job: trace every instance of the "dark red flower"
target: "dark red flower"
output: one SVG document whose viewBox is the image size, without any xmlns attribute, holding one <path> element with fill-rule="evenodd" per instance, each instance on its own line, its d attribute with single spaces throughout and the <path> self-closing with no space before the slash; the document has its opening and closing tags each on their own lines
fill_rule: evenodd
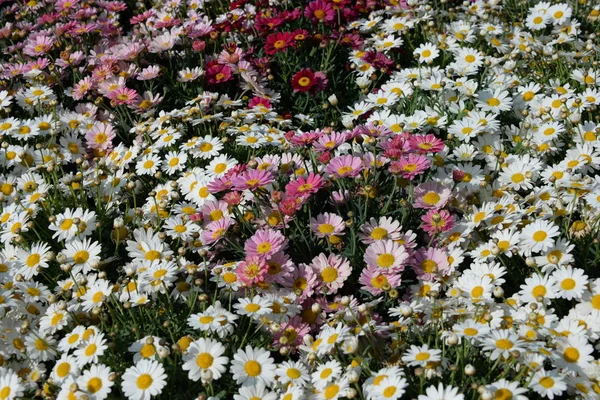
<svg viewBox="0 0 600 400">
<path fill-rule="evenodd" d="M 284 23 L 285 19 L 279 16 L 266 16 L 262 15 L 256 18 L 255 27 L 258 31 L 263 32 L 273 31 L 276 28 Z"/>
<path fill-rule="evenodd" d="M 312 89 L 315 84 L 315 74 L 311 69 L 305 68 L 298 72 L 293 76 L 291 82 L 295 92 L 308 92 Z"/>
<path fill-rule="evenodd" d="M 308 68 L 303 68 L 293 76 L 291 82 L 295 92 L 309 92 L 313 94 L 320 90 L 324 90 L 328 82 L 325 74 L 321 72 L 314 72 Z"/>
</svg>

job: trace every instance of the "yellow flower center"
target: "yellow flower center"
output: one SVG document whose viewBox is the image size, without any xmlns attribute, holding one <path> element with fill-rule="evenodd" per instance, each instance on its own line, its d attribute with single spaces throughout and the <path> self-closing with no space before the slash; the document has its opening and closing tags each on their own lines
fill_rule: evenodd
<svg viewBox="0 0 600 400">
<path fill-rule="evenodd" d="M 89 357 L 95 354 L 97 350 L 97 345 L 92 343 L 86 347 L 84 354 L 88 357 Z"/>
<path fill-rule="evenodd" d="M 56 370 L 57 375 L 62 378 L 66 377 L 70 372 L 71 368 L 71 366 L 68 362 L 64 362 L 60 364 L 59 364 Z"/>
<path fill-rule="evenodd" d="M 89 253 L 85 250 L 82 250 L 78 251 L 74 254 L 73 259 L 76 264 L 82 264 L 86 263 L 89 259 Z"/>
<path fill-rule="evenodd" d="M 431 205 L 437 204 L 440 200 L 441 198 L 436 192 L 430 191 L 423 196 L 423 200 L 426 204 Z"/>
<path fill-rule="evenodd" d="M 337 279 L 338 275 L 338 270 L 330 266 L 328 266 L 321 271 L 321 276 L 323 280 L 325 283 L 329 283 L 333 282 Z"/>
<path fill-rule="evenodd" d="M 147 389 L 151 386 L 153 382 L 153 378 L 148 374 L 142 374 L 137 378 L 136 383 L 137 387 L 142 390 L 146 390 Z"/>
<path fill-rule="evenodd" d="M 533 235 L 533 240 L 537 242 L 541 242 L 545 240 L 547 236 L 548 236 L 546 232 L 539 230 L 541 231 L 536 231 Z"/>
<path fill-rule="evenodd" d="M 513 347 L 513 343 L 510 340 L 506 339 L 498 339 L 500 340 L 496 340 L 496 347 L 503 350 L 508 350 L 512 348 Z"/>
<path fill-rule="evenodd" d="M 94 393 L 98 392 L 102 387 L 103 386 L 102 381 L 100 378 L 94 377 L 88 381 L 87 387 L 87 391 L 93 394 Z"/>
<path fill-rule="evenodd" d="M 573 347 L 569 347 L 564 350 L 563 354 L 563 358 L 566 362 L 571 363 L 575 363 L 579 360 L 580 356 L 580 355 L 579 351 L 575 348 Z"/>
<path fill-rule="evenodd" d="M 257 361 L 253 360 L 250 360 L 246 362 L 244 367 L 245 371 L 248 375 L 248 376 L 253 377 L 259 376 L 262 370 L 261 366 Z"/>
<path fill-rule="evenodd" d="M 212 355 L 209 353 L 205 352 L 199 354 L 196 359 L 197 366 L 202 369 L 207 369 L 212 366 L 214 359 Z"/>
<path fill-rule="evenodd" d="M 540 379 L 539 382 L 540 385 L 547 389 L 552 388 L 554 385 L 554 381 L 551 377 L 547 377 L 547 376 Z"/>
<path fill-rule="evenodd" d="M 382 268 L 387 268 L 391 267 L 394 263 L 395 262 L 395 258 L 392 254 L 386 253 L 379 255 L 376 260 L 378 266 Z"/>
</svg>

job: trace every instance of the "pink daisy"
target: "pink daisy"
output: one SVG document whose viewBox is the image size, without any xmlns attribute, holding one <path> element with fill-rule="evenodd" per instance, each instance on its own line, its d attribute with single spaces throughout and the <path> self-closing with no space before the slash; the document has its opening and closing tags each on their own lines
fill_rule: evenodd
<svg viewBox="0 0 600 400">
<path fill-rule="evenodd" d="M 268 271 L 268 267 L 263 258 L 254 256 L 254 257 L 245 258 L 247 259 L 240 263 L 239 267 L 235 270 L 240 279 L 249 287 L 259 283 L 263 282 L 266 275 Z"/>
<path fill-rule="evenodd" d="M 93 149 L 106 150 L 112 148 L 112 141 L 116 135 L 112 125 L 100 122 L 94 125 L 86 134 L 86 139 L 88 147 Z"/>
<path fill-rule="evenodd" d="M 413 207 L 427 209 L 439 209 L 445 206 L 450 198 L 451 194 L 450 189 L 434 182 L 427 182 L 415 187 L 414 194 L 415 201 Z"/>
<path fill-rule="evenodd" d="M 335 214 L 331 213 L 322 213 L 324 214 L 319 214 L 316 218 L 312 218 L 310 224 L 310 229 L 317 237 L 322 238 L 334 236 L 339 236 L 344 234 L 345 224 L 344 220 L 339 216 Z"/>
<path fill-rule="evenodd" d="M 437 233 L 448 231 L 454 227 L 455 223 L 454 217 L 446 210 L 430 210 L 421 218 L 423 222 L 422 229 L 430 235 L 434 235 Z"/>
<path fill-rule="evenodd" d="M 223 201 L 227 203 L 228 206 L 233 207 L 238 205 L 241 204 L 242 199 L 242 195 L 241 192 L 235 191 L 234 191 L 226 193 L 223 197 Z M 210 190 L 210 185 L 209 188 Z"/>
<path fill-rule="evenodd" d="M 324 291 L 328 294 L 334 294 L 342 287 L 344 282 L 350 275 L 352 269 L 348 260 L 342 257 L 332 254 L 326 256 L 322 253 L 311 261 L 311 265 L 320 278 L 319 290 Z"/>
<path fill-rule="evenodd" d="M 274 178 L 272 173 L 266 170 L 247 170 L 232 179 L 232 185 L 235 190 L 253 190 L 266 185 L 273 182 Z"/>
<path fill-rule="evenodd" d="M 134 104 L 140 95 L 134 90 L 124 87 L 120 87 L 115 90 L 109 93 L 108 93 L 107 97 L 113 101 L 117 105 L 124 105 L 122 104 L 130 105 Z"/>
<path fill-rule="evenodd" d="M 401 237 L 401 230 L 402 228 L 399 222 L 390 217 L 381 217 L 378 221 L 372 218 L 369 221 L 362 225 L 361 229 L 360 238 L 363 243 L 368 244 L 378 241 L 385 240 L 391 240 L 398 241 Z"/>
<path fill-rule="evenodd" d="M 360 288 L 374 295 L 379 295 L 385 291 L 399 286 L 401 282 L 401 278 L 400 274 L 387 274 L 378 268 L 370 266 L 362 270 L 359 280 L 359 283 L 364 285 Z"/>
<path fill-rule="evenodd" d="M 73 88 L 71 92 L 71 96 L 76 100 L 81 100 L 92 88 L 93 90 L 94 83 L 91 77 L 88 76 L 81 80 L 73 86 Z"/>
<path fill-rule="evenodd" d="M 409 138 L 409 143 L 410 149 L 416 152 L 421 154 L 434 153 L 438 153 L 444 149 L 444 144 L 442 140 L 436 137 L 432 134 L 425 135 L 411 135 Z"/>
<path fill-rule="evenodd" d="M 232 182 L 230 177 L 226 176 L 224 177 L 220 177 L 216 178 L 209 183 L 208 186 L 209 192 L 212 194 L 218 193 L 224 191 L 231 189 L 232 185 Z M 234 193 L 238 193 L 240 192 L 236 192 Z"/>
<path fill-rule="evenodd" d="M 391 140 L 381 141 L 381 146 L 384 150 L 383 156 L 395 160 L 399 160 L 401 156 L 405 154 L 411 152 L 408 143 L 408 137 L 411 136 L 407 133 L 401 133 L 392 137 Z"/>
<path fill-rule="evenodd" d="M 284 199 L 279 205 L 279 211 L 284 215 L 288 217 L 290 217 L 294 215 L 300 208 L 298 202 L 298 198 L 291 197 Z"/>
<path fill-rule="evenodd" d="M 431 163 L 425 156 L 421 155 L 414 154 L 410 154 L 406 157 L 401 157 L 399 161 L 395 161 L 390 164 L 389 171 L 393 174 L 398 174 L 406 179 L 413 180 L 417 176 L 421 174 L 425 171 L 430 167 Z"/>
<path fill-rule="evenodd" d="M 245 250 L 248 257 L 253 257 L 257 256 L 267 259 L 277 252 L 284 249 L 286 243 L 285 238 L 280 232 L 272 229 L 263 229 L 257 231 L 254 235 L 247 240 L 245 244 Z"/>
<path fill-rule="evenodd" d="M 307 177 L 300 176 L 286 185 L 286 191 L 287 195 L 291 197 L 304 196 L 312 194 L 317 193 L 319 189 L 323 187 L 324 184 L 321 175 L 310 172 Z"/>
<path fill-rule="evenodd" d="M 267 272 L 269 273 L 265 276 L 265 280 L 270 283 L 275 282 L 283 284 L 289 280 L 295 267 L 289 256 L 283 252 L 278 252 L 273 255 L 266 263 L 268 268 Z"/>
<path fill-rule="evenodd" d="M 304 146 L 312 144 L 315 141 L 321 136 L 320 132 L 311 131 L 298 134 L 291 131 L 292 135 L 287 138 L 295 145 L 300 146 Z"/>
<path fill-rule="evenodd" d="M 339 178 L 348 177 L 357 177 L 363 168 L 362 159 L 358 157 L 354 157 L 350 155 L 342 155 L 344 156 L 339 156 L 332 159 L 325 169 L 325 171 L 331 175 Z"/>
<path fill-rule="evenodd" d="M 347 137 L 346 133 L 333 132 L 330 134 L 321 136 L 313 145 L 318 152 L 331 151 L 338 147 L 346 141 Z"/>
<path fill-rule="evenodd" d="M 300 263 L 294 271 L 293 270 L 292 276 L 288 282 L 284 283 L 284 285 L 290 285 L 297 297 L 297 301 L 300 302 L 312 296 L 316 287 L 316 281 L 317 277 L 312 267 L 305 264 Z"/>
<path fill-rule="evenodd" d="M 208 223 L 212 222 L 217 221 L 229 215 L 228 204 L 224 201 L 212 200 L 205 203 L 202 208 L 202 214 L 203 220 Z"/>
<path fill-rule="evenodd" d="M 205 228 L 201 236 L 203 244 L 208 245 L 212 244 L 220 240 L 226 234 L 228 229 L 233 225 L 234 221 L 230 217 L 226 217 L 210 223 L 205 227 Z"/>
<path fill-rule="evenodd" d="M 411 230 L 409 230 L 405 233 L 401 234 L 400 240 L 399 238 L 396 242 L 397 243 L 403 245 L 406 250 L 409 254 L 410 256 L 413 252 L 413 249 L 417 247 L 417 242 L 416 244 L 417 235 Z"/>
<path fill-rule="evenodd" d="M 355 137 L 361 135 L 365 135 L 373 137 L 389 137 L 394 133 L 384 125 L 377 125 L 371 121 L 367 125 L 360 125 L 354 129 L 352 136 Z"/>
<path fill-rule="evenodd" d="M 382 240 L 370 244 L 367 248 L 364 256 L 364 260 L 367 265 L 385 271 L 392 274 L 402 272 L 409 255 L 404 247 L 391 240 Z"/>
<path fill-rule="evenodd" d="M 430 247 L 429 249 L 421 248 L 416 252 L 413 267 L 418 277 L 418 278 L 426 280 L 438 280 L 442 277 L 448 275 L 450 268 L 447 255 L 444 249 Z"/>
<path fill-rule="evenodd" d="M 54 44 L 54 40 L 48 36 L 38 35 L 32 40 L 30 40 L 23 50 L 24 54 L 34 57 L 36 56 L 43 55 L 51 50 Z"/>
<path fill-rule="evenodd" d="M 303 339 L 310 331 L 310 327 L 307 323 L 302 321 L 302 318 L 298 316 L 294 316 L 289 321 L 281 323 L 281 328 L 274 336 L 274 346 L 278 349 L 284 346 L 289 346 L 292 354 L 303 344 Z M 286 338 L 283 341 L 282 338 Z"/>
<path fill-rule="evenodd" d="M 337 191 L 333 191 L 331 194 L 331 198 L 330 200 L 332 204 L 336 206 L 340 206 L 344 204 L 348 201 L 349 201 L 351 196 L 349 191 L 347 190 L 341 190 Z"/>
</svg>

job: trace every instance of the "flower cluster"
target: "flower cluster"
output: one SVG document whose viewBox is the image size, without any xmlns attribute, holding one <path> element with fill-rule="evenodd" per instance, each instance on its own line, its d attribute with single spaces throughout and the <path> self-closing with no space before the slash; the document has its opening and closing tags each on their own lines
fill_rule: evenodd
<svg viewBox="0 0 600 400">
<path fill-rule="evenodd" d="M 0 1 L 0 397 L 80 400 L 175 398 L 254 400 L 416 399 L 421 400 L 600 399 L 600 128 L 599 7 L 589 0 L 567 2 L 476 0 L 470 2 L 415 0 L 214 1 L 210 0 L 131 1 L 41 0 Z"/>
</svg>

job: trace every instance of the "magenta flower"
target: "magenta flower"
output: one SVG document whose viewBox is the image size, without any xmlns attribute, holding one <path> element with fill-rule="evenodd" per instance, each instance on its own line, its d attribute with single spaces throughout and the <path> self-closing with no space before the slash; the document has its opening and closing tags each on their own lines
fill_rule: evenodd
<svg viewBox="0 0 600 400">
<path fill-rule="evenodd" d="M 272 173 L 266 170 L 247 170 L 232 179 L 232 185 L 233 189 L 242 191 L 245 190 L 253 190 L 266 185 L 273 182 L 274 178 Z"/>
<path fill-rule="evenodd" d="M 389 171 L 393 174 L 398 174 L 406 179 L 413 180 L 417 176 L 421 174 L 425 171 L 431 166 L 431 162 L 424 156 L 415 154 L 409 154 L 408 157 L 401 157 L 399 161 L 395 161 L 390 164 Z"/>
<path fill-rule="evenodd" d="M 415 257 L 413 267 L 419 279 L 428 280 L 438 280 L 442 277 L 448 275 L 450 268 L 447 255 L 444 249 L 430 247 L 429 249 L 421 248 L 415 253 Z"/>
<path fill-rule="evenodd" d="M 339 178 L 348 177 L 355 177 L 359 175 L 363 168 L 363 164 L 362 159 L 358 157 L 354 157 L 350 155 L 342 155 L 332 159 L 325 169 L 325 171 L 331 175 Z"/>
<path fill-rule="evenodd" d="M 334 294 L 341 288 L 348 277 L 350 276 L 352 269 L 348 260 L 342 257 L 332 254 L 326 256 L 322 253 L 311 261 L 311 265 L 320 279 L 319 280 L 318 290 L 326 290 L 326 294 Z"/>
<path fill-rule="evenodd" d="M 370 266 L 364 269 L 363 269 L 359 278 L 359 283 L 362 284 L 361 289 L 366 291 L 374 295 L 379 295 L 385 291 L 399 286 L 401 282 L 401 278 L 400 274 L 390 274 L 385 272 L 378 268 Z"/>
<path fill-rule="evenodd" d="M 320 174 L 311 173 L 306 177 L 301 176 L 286 185 L 286 192 L 288 196 L 293 197 L 302 196 L 306 196 L 312 194 L 317 193 L 319 189 L 323 187 L 323 179 Z"/>
<path fill-rule="evenodd" d="M 232 79 L 232 70 L 230 66 L 226 65 L 215 64 L 210 66 L 206 72 L 206 76 L 209 84 L 216 84 L 228 81 Z"/>
<path fill-rule="evenodd" d="M 305 17 L 316 23 L 321 22 L 330 22 L 334 20 L 335 16 L 335 11 L 331 4 L 321 0 L 316 0 L 309 3 L 305 9 L 304 12 Z"/>
<path fill-rule="evenodd" d="M 447 203 L 451 195 L 451 190 L 434 182 L 427 182 L 415 187 L 414 194 L 415 201 L 413 207 L 425 209 L 439 209 L 444 207 Z"/>
<path fill-rule="evenodd" d="M 278 231 L 271 229 L 263 229 L 257 231 L 254 235 L 247 240 L 245 244 L 245 250 L 248 257 L 260 257 L 264 259 L 269 259 L 272 255 L 285 248 L 286 240 L 284 236 Z"/>
<path fill-rule="evenodd" d="M 430 210 L 421 218 L 423 222 L 422 229 L 430 235 L 434 235 L 437 233 L 448 231 L 454 227 L 455 223 L 454 217 L 446 210 Z"/>
</svg>

